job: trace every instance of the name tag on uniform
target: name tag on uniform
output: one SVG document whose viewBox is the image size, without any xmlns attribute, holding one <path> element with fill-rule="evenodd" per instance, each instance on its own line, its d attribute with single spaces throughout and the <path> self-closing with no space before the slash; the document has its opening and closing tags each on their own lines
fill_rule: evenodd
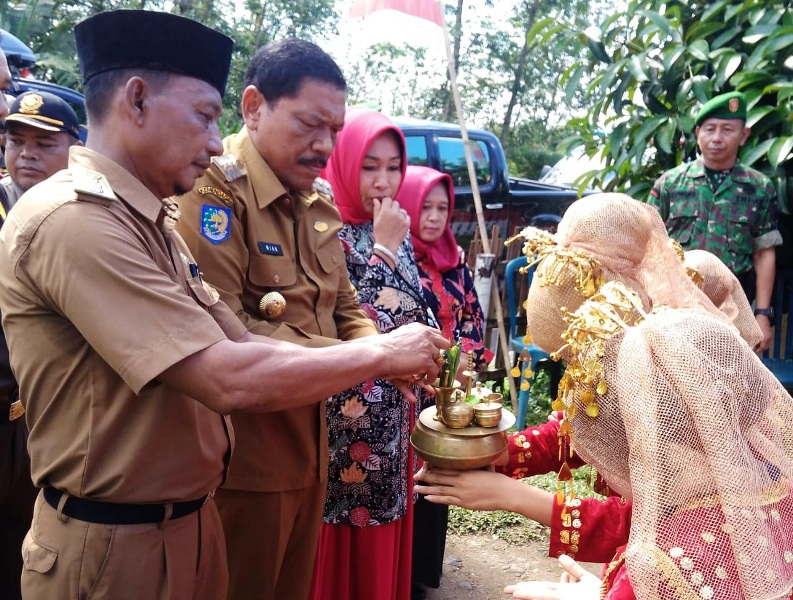
<svg viewBox="0 0 793 600">
<path fill-rule="evenodd" d="M 283 251 L 281 245 L 273 243 L 263 242 L 258 242 L 258 247 L 261 253 L 266 255 L 277 256 L 283 256 Z"/>
</svg>

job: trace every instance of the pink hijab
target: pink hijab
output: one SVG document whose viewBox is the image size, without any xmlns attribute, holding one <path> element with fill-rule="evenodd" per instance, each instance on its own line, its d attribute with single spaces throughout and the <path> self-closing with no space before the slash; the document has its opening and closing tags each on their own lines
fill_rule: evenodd
<svg viewBox="0 0 793 600">
<path fill-rule="evenodd" d="M 417 260 L 433 266 L 443 273 L 457 267 L 460 262 L 460 253 L 453 233 L 450 224 L 454 208 L 454 189 L 451 177 L 447 174 L 428 167 L 409 165 L 407 170 L 398 195 L 399 205 L 407 211 L 411 219 L 411 224 L 410 228 L 415 255 Z M 431 190 L 439 183 L 444 184 L 449 196 L 449 211 L 445 230 L 439 239 L 432 243 L 423 242 L 420 237 L 420 219 L 424 203 Z"/>
<path fill-rule="evenodd" d="M 361 200 L 360 189 L 360 177 L 362 166 L 366 152 L 374 141 L 384 132 L 392 131 L 396 137 L 402 153 L 402 179 L 404 179 L 407 162 L 405 138 L 401 131 L 382 113 L 365 107 L 355 106 L 346 108 L 344 127 L 338 135 L 337 144 L 321 176 L 329 181 L 333 190 L 335 203 L 341 214 L 343 222 L 356 225 L 372 221 L 372 215 L 364 210 Z"/>
</svg>

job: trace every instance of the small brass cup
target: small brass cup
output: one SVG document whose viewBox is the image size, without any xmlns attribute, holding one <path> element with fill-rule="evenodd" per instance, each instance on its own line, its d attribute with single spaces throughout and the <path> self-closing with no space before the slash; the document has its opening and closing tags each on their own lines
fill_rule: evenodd
<svg viewBox="0 0 793 600">
<path fill-rule="evenodd" d="M 498 425 L 502 416 L 502 395 L 497 393 L 490 393 L 484 401 L 474 405 L 474 417 L 478 425 L 482 427 L 494 427 Z"/>
</svg>

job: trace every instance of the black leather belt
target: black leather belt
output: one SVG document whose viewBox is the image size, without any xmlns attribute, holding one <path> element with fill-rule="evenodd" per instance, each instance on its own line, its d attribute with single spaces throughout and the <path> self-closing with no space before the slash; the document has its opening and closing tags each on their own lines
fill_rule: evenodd
<svg viewBox="0 0 793 600">
<path fill-rule="evenodd" d="M 164 520 L 166 513 L 166 504 L 119 504 L 90 500 L 69 496 L 63 507 L 63 514 L 72 518 L 88 522 L 100 524 L 121 524 L 128 525 L 135 524 L 158 523 Z M 212 494 L 193 501 L 173 503 L 170 520 L 177 519 L 188 515 L 200 509 Z M 43 490 L 45 501 L 56 510 L 63 493 L 55 488 L 48 487 Z"/>
</svg>

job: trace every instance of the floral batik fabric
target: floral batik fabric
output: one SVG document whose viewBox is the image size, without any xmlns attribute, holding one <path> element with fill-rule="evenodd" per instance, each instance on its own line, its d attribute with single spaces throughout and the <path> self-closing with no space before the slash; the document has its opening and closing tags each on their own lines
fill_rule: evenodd
<svg viewBox="0 0 793 600">
<path fill-rule="evenodd" d="M 463 352 L 474 351 L 474 368 L 478 371 L 485 369 L 493 357 L 493 353 L 484 347 L 483 338 L 485 327 L 485 321 L 482 309 L 478 299 L 471 274 L 466 265 L 462 263 L 456 268 L 442 273 L 431 264 L 425 261 L 419 261 L 418 265 L 425 301 L 437 318 L 445 337 L 451 341 L 461 340 Z"/>
<path fill-rule="evenodd" d="M 402 393 L 389 381 L 374 379 L 332 397 L 327 402 L 329 446 L 329 476 L 324 519 L 326 523 L 359 526 L 369 526 L 387 523 L 403 518 L 414 496 L 408 488 L 408 472 L 414 467 L 409 442 L 410 432 L 420 403 L 414 405 L 406 401 Z M 345 224 L 339 234 L 346 256 L 351 281 L 356 288 L 361 306 L 384 333 L 406 324 L 417 322 L 435 325 L 435 318 L 426 310 L 409 236 L 405 238 L 397 253 L 397 264 L 394 271 L 373 253 L 373 226 L 370 222 L 358 225 Z"/>
</svg>

